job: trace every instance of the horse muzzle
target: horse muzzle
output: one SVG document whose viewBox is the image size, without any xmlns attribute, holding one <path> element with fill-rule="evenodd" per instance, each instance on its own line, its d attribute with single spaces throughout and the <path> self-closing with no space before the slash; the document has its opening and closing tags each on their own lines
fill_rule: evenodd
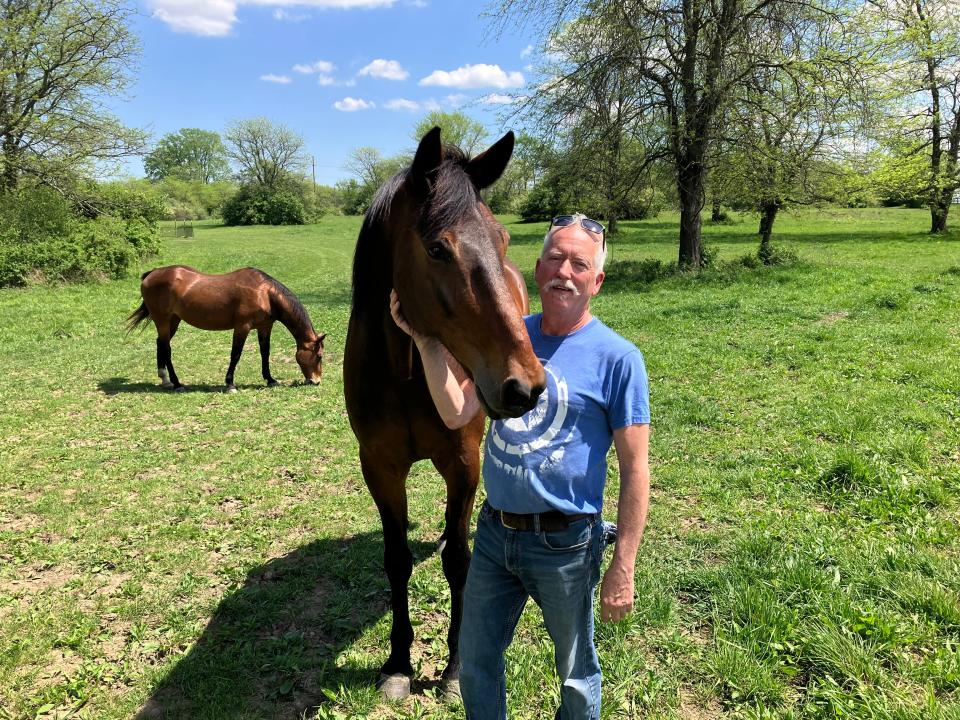
<svg viewBox="0 0 960 720">
<path fill-rule="evenodd" d="M 479 387 L 477 387 L 478 397 L 488 416 L 492 419 L 497 420 L 507 417 L 519 417 L 525 414 L 535 407 L 539 397 L 545 389 L 545 383 L 540 383 L 532 385 L 512 376 L 506 380 L 499 389 L 498 398 L 499 402 L 495 404 L 490 403 Z"/>
</svg>

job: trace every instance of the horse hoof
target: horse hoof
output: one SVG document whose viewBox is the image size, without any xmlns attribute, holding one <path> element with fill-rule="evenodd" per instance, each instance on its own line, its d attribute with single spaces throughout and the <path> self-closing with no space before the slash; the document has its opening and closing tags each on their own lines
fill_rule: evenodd
<svg viewBox="0 0 960 720">
<path fill-rule="evenodd" d="M 186 391 L 186 387 L 182 385 L 179 385 L 174 387 L 174 392 L 176 392 L 181 393 Z"/>
<path fill-rule="evenodd" d="M 267 382 L 267 387 L 274 388 L 272 387 L 277 387 L 281 384 L 278 381 L 274 380 Z"/>
<path fill-rule="evenodd" d="M 449 703 L 462 703 L 462 697 L 459 679 L 443 680 L 443 693 L 445 701 Z"/>
<path fill-rule="evenodd" d="M 411 682 L 411 677 L 398 673 L 390 675 L 381 674 L 377 684 L 380 693 L 383 699 L 393 701 L 406 699 L 410 694 Z"/>
<path fill-rule="evenodd" d="M 228 386 L 225 391 L 225 392 L 229 394 L 233 394 L 238 392 L 238 389 L 234 386 Z"/>
</svg>

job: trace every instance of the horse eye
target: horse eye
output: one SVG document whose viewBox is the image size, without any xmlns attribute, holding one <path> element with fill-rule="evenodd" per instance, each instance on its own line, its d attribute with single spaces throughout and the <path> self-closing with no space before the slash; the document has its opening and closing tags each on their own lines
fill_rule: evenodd
<svg viewBox="0 0 960 720">
<path fill-rule="evenodd" d="M 431 259 L 439 261 L 445 261 L 449 260 L 449 253 L 443 245 L 439 244 L 434 244 L 427 247 L 427 254 Z"/>
</svg>

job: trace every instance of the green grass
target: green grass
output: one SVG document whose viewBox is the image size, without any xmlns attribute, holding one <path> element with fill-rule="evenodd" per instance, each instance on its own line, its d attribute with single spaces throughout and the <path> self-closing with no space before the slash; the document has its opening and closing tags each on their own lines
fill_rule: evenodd
<svg viewBox="0 0 960 720">
<path fill-rule="evenodd" d="M 0 469 L 0 718 L 265 718 L 462 717 L 439 698 L 438 673 L 445 661 L 448 595 L 435 549 L 443 517 L 443 484 L 428 463 L 415 466 L 409 481 L 415 568 L 410 588 L 416 635 L 414 696 L 400 705 L 379 706 L 372 682 L 387 653 L 390 616 L 377 513 L 365 489 L 343 403 L 341 373 L 357 218 L 328 218 L 318 225 L 298 228 L 228 228 L 199 223 L 194 239 L 170 239 L 156 265 L 183 262 L 213 273 L 255 264 L 297 292 L 328 339 L 324 378 L 319 388 L 301 386 L 290 336 L 279 326 L 273 337 L 274 390 L 262 387 L 255 341 L 250 341 L 236 373 L 240 394 L 221 393 L 231 336 L 183 327 L 173 343 L 174 363 L 189 393 L 159 391 L 153 330 L 125 335 L 122 321 L 139 303 L 137 280 L 0 291 Z M 611 244 L 607 286 L 594 303 L 595 314 L 643 349 L 652 381 L 652 510 L 637 569 L 637 608 L 630 620 L 596 630 L 605 676 L 603 718 L 944 718 L 960 716 L 960 238 L 928 236 L 922 210 L 812 210 L 778 220 L 774 241 L 800 258 L 790 265 L 754 268 L 731 262 L 757 249 L 755 217 L 703 228 L 719 265 L 703 274 L 649 272 L 677 259 L 676 216 L 627 223 Z M 548 717 L 556 701 L 551 647 L 531 604 L 508 656 L 510 717 Z M 511 255 L 529 277 L 546 227 L 510 222 Z M 611 468 L 607 515 L 615 513 L 616 463 Z"/>
</svg>

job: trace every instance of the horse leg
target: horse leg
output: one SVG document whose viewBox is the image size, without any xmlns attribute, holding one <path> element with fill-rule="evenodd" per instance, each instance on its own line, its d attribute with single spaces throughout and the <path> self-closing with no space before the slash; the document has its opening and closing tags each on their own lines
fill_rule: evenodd
<svg viewBox="0 0 960 720">
<path fill-rule="evenodd" d="M 161 387 L 169 389 L 177 389 L 181 386 L 172 368 L 170 342 L 180 320 L 174 316 L 158 316 L 154 319 L 157 332 L 157 363 L 158 375 L 161 381 Z"/>
<path fill-rule="evenodd" d="M 225 380 L 227 386 L 226 391 L 232 393 L 238 391 L 234 384 L 234 372 L 240 358 L 249 330 L 244 328 L 236 328 L 234 332 L 230 362 Z"/>
<path fill-rule="evenodd" d="M 262 376 L 269 388 L 278 384 L 278 383 L 271 375 L 269 367 L 270 341 L 272 324 L 258 330 L 258 339 L 261 357 L 262 367 Z"/>
<path fill-rule="evenodd" d="M 413 669 L 410 660 L 410 650 L 413 640 L 413 629 L 409 618 L 408 585 L 413 565 L 413 558 L 407 542 L 407 498 L 405 484 L 409 466 L 391 466 L 372 457 L 361 448 L 360 454 L 361 466 L 365 481 L 381 516 L 384 545 L 384 566 L 391 589 L 392 625 L 390 638 L 391 652 L 380 672 L 378 686 L 383 697 L 392 700 L 409 697 Z"/>
<path fill-rule="evenodd" d="M 169 378 L 172 386 L 175 390 L 179 391 L 183 389 L 183 385 L 179 380 L 174 369 L 172 361 L 172 352 L 170 343 L 177 331 L 181 320 L 180 316 L 172 315 L 169 324 L 169 339 L 166 346 L 166 368 L 169 372 Z"/>
<path fill-rule="evenodd" d="M 451 620 L 447 638 L 449 653 L 448 663 L 441 676 L 446 695 L 451 699 L 460 696 L 459 681 L 460 660 L 459 655 L 459 637 L 463 607 L 463 596 L 470 560 L 470 553 L 467 541 L 470 521 L 480 472 L 479 454 L 465 449 L 461 452 L 451 452 L 447 457 L 433 460 L 434 465 L 444 478 L 446 484 L 447 498 L 445 518 L 445 527 L 441 541 L 441 557 L 444 574 L 450 588 L 451 602 Z"/>
</svg>

